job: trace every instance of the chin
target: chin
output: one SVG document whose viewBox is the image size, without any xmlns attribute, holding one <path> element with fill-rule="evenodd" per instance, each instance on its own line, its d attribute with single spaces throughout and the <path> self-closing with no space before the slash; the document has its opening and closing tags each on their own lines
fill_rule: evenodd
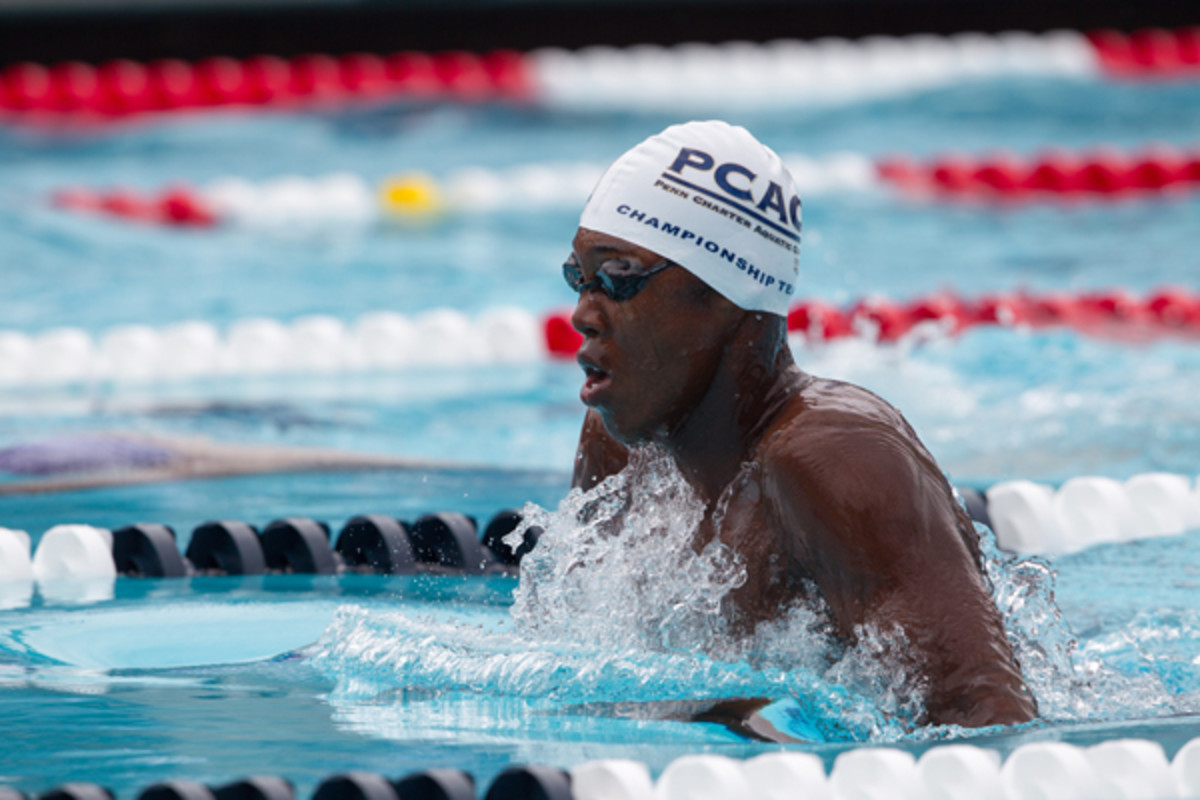
<svg viewBox="0 0 1200 800">
<path fill-rule="evenodd" d="M 619 443 L 628 447 L 644 443 L 644 439 L 636 434 L 634 430 L 625 421 L 618 418 L 611 409 L 595 408 L 600 416 L 609 435 Z"/>
<path fill-rule="evenodd" d="M 663 438 L 662 434 L 665 430 L 665 426 L 650 424 L 639 424 L 634 421 L 618 419 L 611 410 L 597 409 L 608 433 L 619 443 L 627 447 L 634 447 L 653 443 Z"/>
</svg>

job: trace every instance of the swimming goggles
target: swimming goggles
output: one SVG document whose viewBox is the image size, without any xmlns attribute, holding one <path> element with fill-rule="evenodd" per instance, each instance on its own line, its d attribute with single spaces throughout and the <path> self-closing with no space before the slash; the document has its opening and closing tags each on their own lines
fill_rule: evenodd
<svg viewBox="0 0 1200 800">
<path fill-rule="evenodd" d="M 612 299 L 618 301 L 629 300 L 641 291 L 652 276 L 670 267 L 675 266 L 674 262 L 664 259 L 648 269 L 640 269 L 636 261 L 629 259 L 610 259 L 603 262 L 597 270 L 593 279 L 589 281 L 584 281 L 582 271 L 578 265 L 569 261 L 563 264 L 563 275 L 569 287 L 578 293 L 595 289 L 599 289 Z M 609 265 L 616 265 L 616 269 L 611 269 Z"/>
</svg>

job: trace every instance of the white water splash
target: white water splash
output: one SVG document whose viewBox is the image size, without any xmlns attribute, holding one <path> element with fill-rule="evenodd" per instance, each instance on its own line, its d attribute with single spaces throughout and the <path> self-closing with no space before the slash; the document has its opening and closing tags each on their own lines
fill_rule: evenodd
<svg viewBox="0 0 1200 800">
<path fill-rule="evenodd" d="M 511 612 L 520 629 L 532 637 L 590 642 L 612 648 L 640 647 L 656 650 L 700 650 L 708 653 L 727 638 L 722 602 L 729 592 L 745 583 L 746 571 L 738 555 L 715 538 L 698 553 L 693 543 L 704 514 L 703 506 L 669 457 L 659 451 L 645 448 L 632 451 L 628 467 L 588 492 L 573 490 L 554 513 L 527 504 L 522 528 L 505 537 L 509 543 L 520 542 L 525 527 L 539 525 L 543 530 L 537 546 L 522 562 L 520 583 Z"/>
<path fill-rule="evenodd" d="M 538 546 L 526 556 L 512 608 L 416 607 L 385 613 L 355 606 L 343 607 L 316 647 L 313 663 L 337 682 L 331 698 L 345 719 L 384 731 L 412 725 L 411 715 L 394 709 L 430 696 L 471 698 L 476 730 L 511 729 L 515 702 L 534 713 L 577 715 L 580 706 L 735 697 L 793 698 L 829 740 L 883 742 L 955 738 L 981 733 L 954 726 L 917 727 L 926 688 L 902 630 L 857 629 L 853 647 L 837 640 L 820 601 L 794 605 L 745 636 L 728 626 L 727 596 L 747 579 L 739 556 L 717 538 L 698 550 L 693 544 L 705 510 L 671 460 L 659 450 L 635 451 L 628 469 L 587 492 L 572 491 L 554 511 L 527 505 L 524 524 L 543 528 Z M 990 530 L 979 528 L 985 570 L 1016 655 L 1044 722 L 1119 719 L 1180 710 L 1192 696 L 1171 690 L 1162 677 L 1124 662 L 1148 663 L 1138 649 L 1141 634 L 1133 626 L 1125 638 L 1081 648 L 1054 601 L 1054 569 L 1036 558 L 1017 559 L 998 550 Z M 1165 675 L 1174 665 L 1161 658 L 1156 662 Z M 517 528 L 510 540 L 521 542 L 524 528 Z M 493 705 L 496 719 L 479 718 Z"/>
<path fill-rule="evenodd" d="M 993 598 L 1002 615 L 1017 660 L 1028 685 L 1038 704 L 1039 718 L 1052 722 L 1117 720 L 1197 711 L 1200 699 L 1191 687 L 1173 687 L 1167 670 L 1159 662 L 1168 662 L 1171 658 L 1145 652 L 1144 645 L 1166 631 L 1179 636 L 1186 626 L 1166 623 L 1155 614 L 1148 614 L 1152 622 L 1142 630 L 1135 623 L 1116 635 L 1080 646 L 1080 641 L 1064 619 L 1054 597 L 1055 570 L 1039 557 L 1019 557 L 1004 553 L 997 546 L 994 534 L 986 527 L 977 525 L 987 576 L 993 588 Z"/>
<path fill-rule="evenodd" d="M 725 598 L 747 579 L 738 555 L 717 539 L 697 550 L 693 543 L 705 510 L 670 458 L 654 449 L 634 453 L 629 468 L 588 492 L 572 491 L 554 512 L 528 505 L 524 524 L 543 527 L 538 546 L 525 557 L 510 616 L 479 617 L 465 611 L 374 613 L 362 608 L 343 608 L 316 648 L 313 663 L 338 681 L 331 696 L 348 708 L 418 691 L 483 693 L 496 698 L 520 696 L 533 708 L 553 711 L 573 704 L 643 702 L 741 697 L 794 698 L 830 740 L 894 741 L 910 734 L 921 707 L 922 685 L 906 662 L 907 643 L 900 632 L 860 630 L 854 648 L 837 642 L 824 608 L 798 604 L 745 637 L 730 630 Z M 524 534 L 520 527 L 510 536 L 518 543 Z"/>
</svg>

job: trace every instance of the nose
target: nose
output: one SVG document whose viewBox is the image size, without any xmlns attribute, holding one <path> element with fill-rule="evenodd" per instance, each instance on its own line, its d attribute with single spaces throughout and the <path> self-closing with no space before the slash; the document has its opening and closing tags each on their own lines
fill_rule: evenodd
<svg viewBox="0 0 1200 800">
<path fill-rule="evenodd" d="M 603 307 L 606 297 L 598 289 L 590 289 L 581 292 L 571 317 L 572 326 L 586 338 L 594 338 L 603 335 L 608 329 L 609 320 Z"/>
</svg>

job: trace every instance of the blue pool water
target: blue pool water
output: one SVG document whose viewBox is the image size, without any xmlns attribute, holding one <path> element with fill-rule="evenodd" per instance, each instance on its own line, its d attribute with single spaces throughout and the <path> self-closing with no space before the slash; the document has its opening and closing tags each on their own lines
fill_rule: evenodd
<svg viewBox="0 0 1200 800">
<path fill-rule="evenodd" d="M 658 769 L 683 752 L 710 751 L 741 757 L 766 750 L 719 727 L 630 714 L 620 702 L 787 692 L 806 698 L 835 741 L 810 748 L 829 758 L 861 741 L 890 741 L 917 751 L 962 730 L 907 730 L 884 714 L 887 682 L 850 657 L 831 673 L 813 661 L 822 653 L 799 619 L 746 651 L 672 621 L 650 631 L 631 607 L 564 619 L 532 620 L 511 579 L 268 576 L 259 579 L 125 580 L 95 595 L 53 587 L 0 593 L 0 714 L 7 732 L 0 782 L 35 792 L 68 780 L 97 780 L 130 798 L 138 787 L 172 777 L 219 783 L 253 772 L 283 773 L 305 790 L 330 773 L 360 768 L 395 775 L 432 766 L 467 767 L 483 783 L 510 762 L 535 761 L 567 766 L 596 757 L 632 757 Z M 221 327 L 253 315 L 288 320 L 318 312 L 345 320 L 385 308 L 411 314 L 445 306 L 473 314 L 505 304 L 541 313 L 570 303 L 558 270 L 577 221 L 577 208 L 456 216 L 429 227 L 166 230 L 65 213 L 49 205 L 50 192 L 68 185 L 139 187 L 348 170 L 373 180 L 417 168 L 440 177 L 459 167 L 606 160 L 676 119 L 479 106 L 390 106 L 332 113 L 191 115 L 79 133 L 0 129 L 1 328 L 33 333 L 68 324 L 96 336 L 117 324 L 205 320 Z M 0 447 L 65 434 L 121 430 L 437 458 L 457 467 L 235 478 L 0 498 L 0 525 L 39 534 L 61 521 L 113 527 L 142 519 L 173 524 L 184 545 L 192 527 L 212 517 L 263 523 L 284 515 L 314 516 L 337 527 L 354 514 L 459 510 L 481 517 L 529 501 L 553 509 L 565 493 L 581 414 L 576 366 L 551 361 L 508 367 L 430 368 L 389 373 L 0 388 Z M 957 338 L 895 348 L 851 341 L 796 351 L 812 372 L 861 382 L 900 406 L 956 484 L 981 486 L 1016 477 L 1056 483 L 1073 476 L 1200 471 L 1200 347 L 1193 341 L 1113 342 L 1069 331 L 977 330 Z M 1086 290 L 1121 286 L 1138 294 L 1165 283 L 1196 287 L 1200 196 L 1003 208 L 912 203 L 881 192 L 807 196 L 800 295 L 842 304 L 873 293 L 901 299 L 950 288 L 969 296 L 997 289 Z M 997 564 L 1000 591 L 1045 719 L 1024 729 L 976 732 L 969 740 L 1004 751 L 1039 737 L 1088 743 L 1124 735 L 1155 739 L 1171 753 L 1200 732 L 1200 554 L 1196 535 L 1099 547 L 1043 563 Z M 781 153 L 939 153 L 1165 143 L 1191 146 L 1200 124 L 1200 86 L 1006 80 L 845 107 L 736 117 Z"/>
</svg>

